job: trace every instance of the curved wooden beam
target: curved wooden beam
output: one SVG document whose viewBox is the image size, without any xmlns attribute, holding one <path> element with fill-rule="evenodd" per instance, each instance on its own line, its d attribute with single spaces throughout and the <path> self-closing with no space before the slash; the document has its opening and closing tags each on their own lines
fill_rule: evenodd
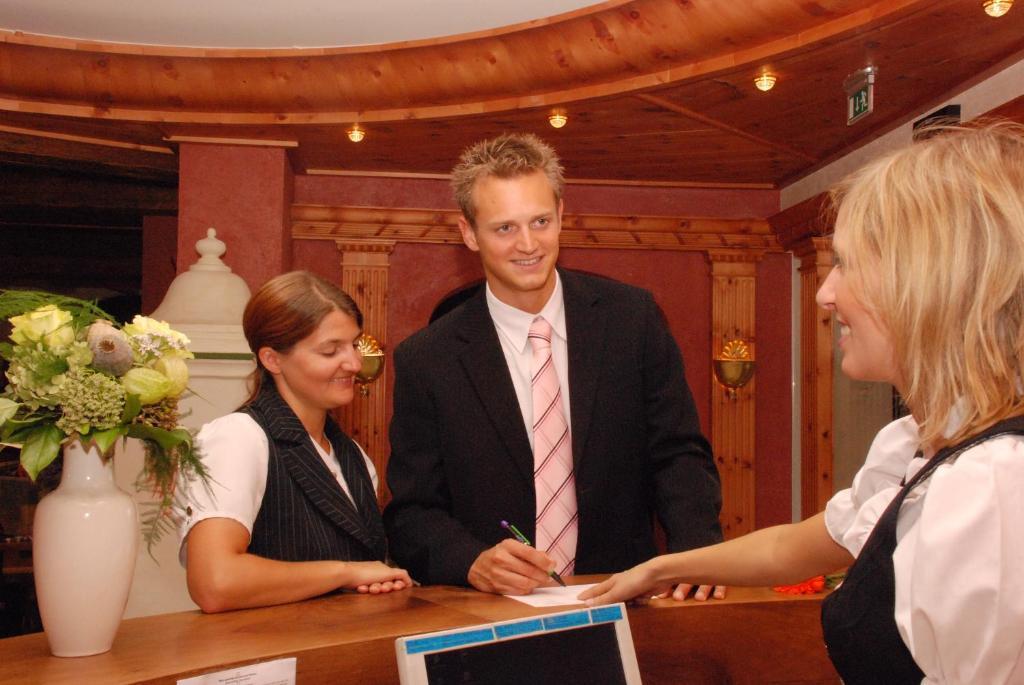
<svg viewBox="0 0 1024 685">
<path fill-rule="evenodd" d="M 116 120 L 205 124 L 329 124 L 447 117 L 543 106 L 654 88 L 746 64 L 756 65 L 846 36 L 882 21 L 935 5 L 921 0 L 752 0 L 742 3 L 698 3 L 681 0 L 620 0 L 515 27 L 450 38 L 354 48 L 298 50 L 188 50 L 78 42 L 0 31 L 0 110 Z"/>
</svg>

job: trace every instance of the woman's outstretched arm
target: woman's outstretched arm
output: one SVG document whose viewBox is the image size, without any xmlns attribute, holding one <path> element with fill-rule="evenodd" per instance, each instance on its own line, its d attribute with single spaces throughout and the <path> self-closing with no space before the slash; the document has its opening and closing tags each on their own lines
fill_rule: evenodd
<svg viewBox="0 0 1024 685">
<path fill-rule="evenodd" d="M 698 585 L 759 586 L 793 583 L 847 566 L 854 560 L 848 551 L 833 540 L 826 529 L 823 512 L 804 521 L 762 529 L 729 541 L 685 552 L 656 557 L 618 574 L 578 595 L 590 604 L 603 604 L 662 594 L 681 582 Z"/>
</svg>

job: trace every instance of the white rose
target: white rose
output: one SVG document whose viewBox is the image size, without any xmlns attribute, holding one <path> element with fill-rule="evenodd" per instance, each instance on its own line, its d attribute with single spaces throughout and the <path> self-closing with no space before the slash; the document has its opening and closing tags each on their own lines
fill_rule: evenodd
<svg viewBox="0 0 1024 685">
<path fill-rule="evenodd" d="M 13 329 L 10 337 L 17 344 L 25 344 L 31 342 L 41 342 L 51 348 L 66 347 L 75 341 L 75 332 L 73 327 L 71 314 L 52 305 L 45 305 L 28 313 L 10 318 Z"/>
</svg>

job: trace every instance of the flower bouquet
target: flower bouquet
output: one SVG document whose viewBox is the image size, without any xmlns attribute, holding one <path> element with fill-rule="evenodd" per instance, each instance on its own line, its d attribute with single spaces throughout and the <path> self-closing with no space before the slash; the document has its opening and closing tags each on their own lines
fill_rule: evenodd
<svg viewBox="0 0 1024 685">
<path fill-rule="evenodd" d="M 75 298 L 34 291 L 0 290 L 0 319 L 7 319 L 12 328 L 8 341 L 0 343 L 0 356 L 7 362 L 6 377 L 9 384 L 0 395 L 0 443 L 21 446 L 20 464 L 33 480 L 55 460 L 63 444 L 77 440 L 86 448 L 94 446 L 108 460 L 118 439 L 135 438 L 142 441 L 145 453 L 144 466 L 137 485 L 153 491 L 157 501 L 141 515 L 145 540 L 150 547 L 171 527 L 170 516 L 177 478 L 197 476 L 205 480 L 207 475 L 188 430 L 179 426 L 178 401 L 186 389 L 188 378 L 189 339 L 164 323 L 142 316 L 119 328 L 96 304 Z"/>
</svg>

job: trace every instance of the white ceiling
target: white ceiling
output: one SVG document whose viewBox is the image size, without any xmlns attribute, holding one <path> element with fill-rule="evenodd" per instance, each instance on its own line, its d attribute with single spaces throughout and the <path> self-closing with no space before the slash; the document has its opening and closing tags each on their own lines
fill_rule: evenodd
<svg viewBox="0 0 1024 685">
<path fill-rule="evenodd" d="M 0 29 L 46 35 L 109 42 L 171 46 L 245 48 L 330 47 L 376 44 L 439 37 L 499 27 L 551 16 L 594 4 L 593 0 L 93 0 L 0 0 Z"/>
</svg>

